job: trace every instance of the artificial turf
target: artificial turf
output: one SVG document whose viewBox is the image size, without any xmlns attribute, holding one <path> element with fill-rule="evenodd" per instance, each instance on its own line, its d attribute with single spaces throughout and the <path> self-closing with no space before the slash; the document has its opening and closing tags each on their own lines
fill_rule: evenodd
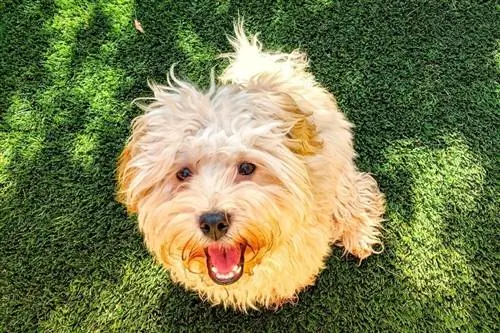
<svg viewBox="0 0 500 333">
<path fill-rule="evenodd" d="M 500 298 L 497 285 L 499 274 L 499 90 L 500 56 L 498 52 L 500 13 L 495 1 L 392 0 L 222 1 L 44 0 L 22 1 L 2 0 L 0 9 L 0 332 L 84 332 L 257 331 L 309 332 L 499 331 Z M 208 305 L 169 281 L 168 275 L 155 264 L 145 249 L 134 221 L 114 199 L 114 171 L 116 159 L 127 137 L 131 120 L 141 112 L 129 103 L 136 97 L 148 95 L 147 79 L 164 82 L 171 63 L 178 62 L 178 75 L 206 88 L 210 67 L 222 68 L 223 61 L 215 59 L 218 53 L 230 50 L 225 38 L 238 14 L 245 17 L 248 31 L 259 32 L 267 48 L 289 51 L 297 47 L 308 53 L 317 79 L 336 95 L 342 109 L 354 124 L 359 168 L 374 173 L 388 199 L 384 252 L 360 264 L 335 250 L 315 286 L 300 294 L 299 302 L 277 310 L 241 314 Z M 137 17 L 146 33 L 137 32 L 132 25 Z"/>
</svg>

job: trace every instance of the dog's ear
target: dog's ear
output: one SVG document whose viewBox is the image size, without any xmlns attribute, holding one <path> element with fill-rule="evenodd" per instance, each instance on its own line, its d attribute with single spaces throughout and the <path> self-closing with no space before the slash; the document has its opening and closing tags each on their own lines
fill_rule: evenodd
<svg viewBox="0 0 500 333">
<path fill-rule="evenodd" d="M 301 107 L 291 95 L 283 92 L 272 93 L 274 100 L 279 106 L 279 110 L 278 117 L 283 121 L 288 129 L 285 144 L 294 154 L 305 156 L 317 154 L 323 147 L 323 143 L 318 134 L 316 126 L 311 118 L 312 112 L 305 109 L 305 106 Z"/>
<path fill-rule="evenodd" d="M 131 168 L 129 164 L 132 158 L 133 147 L 132 149 L 133 142 L 129 142 L 124 149 L 120 155 L 118 161 L 116 173 L 117 179 L 117 192 L 116 197 L 118 202 L 122 203 L 127 209 L 129 213 L 137 213 L 137 202 L 131 197 L 130 192 L 130 185 L 133 179 L 135 178 L 137 171 L 135 168 Z"/>
</svg>

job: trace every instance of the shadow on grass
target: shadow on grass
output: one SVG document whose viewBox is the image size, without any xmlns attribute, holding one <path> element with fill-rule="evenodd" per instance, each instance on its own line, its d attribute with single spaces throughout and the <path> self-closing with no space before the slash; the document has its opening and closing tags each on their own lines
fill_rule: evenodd
<svg viewBox="0 0 500 333">
<path fill-rule="evenodd" d="M 123 114 L 130 109 L 129 101 L 123 102 L 119 96 L 122 90 L 127 88 L 127 80 L 107 62 L 109 56 L 103 39 L 112 40 L 112 22 L 108 21 L 97 3 L 27 1 L 7 4 L 2 21 L 8 32 L 2 44 L 12 46 L 3 49 L 2 64 L 7 73 L 5 80 L 7 89 L 2 91 L 1 137 L 1 165 L 0 243 L 1 289 L 2 298 L 0 330 L 30 332 L 50 317 L 51 311 L 73 298 L 71 286 L 88 283 L 95 287 L 89 295 L 77 289 L 78 304 L 88 304 L 102 286 L 121 282 L 127 262 L 147 258 L 133 220 L 127 218 L 123 208 L 114 201 L 114 172 L 115 158 L 127 134 L 129 121 Z M 81 52 L 86 45 L 91 53 Z M 87 29 L 91 31 L 92 35 L 82 33 Z M 101 49 L 91 49 L 97 44 Z"/>
<path fill-rule="evenodd" d="M 498 144 L 495 83 L 493 24 L 496 17 L 493 7 L 464 2 L 454 5 L 431 1 L 412 6 L 403 1 L 377 1 L 362 5 L 347 1 L 308 1 L 305 5 L 288 2 L 259 1 L 250 3 L 241 1 L 200 2 L 116 1 L 74 2 L 28 1 L 6 5 L 2 28 L 2 63 L 7 88 L 0 91 L 2 156 L 0 160 L 0 234 L 0 285 L 2 297 L 0 329 L 7 331 L 55 330 L 188 331 L 228 330 L 326 331 L 419 328 L 438 330 L 495 326 L 494 300 L 493 249 L 495 230 L 495 162 Z M 197 297 L 168 282 L 167 275 L 153 263 L 143 247 L 132 218 L 113 200 L 115 159 L 128 135 L 129 121 L 139 112 L 128 103 L 136 97 L 147 95 L 146 79 L 163 81 L 170 65 L 176 61 L 182 77 L 204 86 L 217 53 L 229 50 L 224 33 L 231 33 L 231 25 L 239 10 L 251 32 L 261 31 L 264 45 L 289 51 L 298 46 L 310 55 L 312 70 L 323 84 L 335 93 L 344 112 L 356 125 L 356 144 L 361 168 L 375 173 L 388 199 L 388 220 L 386 224 L 386 252 L 357 266 L 355 262 L 341 257 L 337 248 L 315 286 L 300 295 L 300 302 L 278 310 L 237 314 L 201 302 Z M 141 35 L 132 29 L 132 18 L 138 17 L 147 33 Z"/>
</svg>

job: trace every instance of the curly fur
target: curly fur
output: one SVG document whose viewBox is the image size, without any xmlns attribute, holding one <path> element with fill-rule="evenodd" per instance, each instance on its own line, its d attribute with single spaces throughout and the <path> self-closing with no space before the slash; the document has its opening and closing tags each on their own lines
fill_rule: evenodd
<svg viewBox="0 0 500 333">
<path fill-rule="evenodd" d="M 345 250 L 362 259 L 375 252 L 374 246 L 380 243 L 380 226 L 384 209 L 384 200 L 372 176 L 358 171 L 354 163 L 351 125 L 339 111 L 333 96 L 318 84 L 309 72 L 305 55 L 297 51 L 288 54 L 263 52 L 260 43 L 255 36 L 248 38 L 239 22 L 235 27 L 235 37 L 230 39 L 235 53 L 221 55 L 230 59 L 230 64 L 219 79 L 219 86 L 213 82 L 208 92 L 201 92 L 191 85 L 176 78 L 172 70 L 168 86 L 151 84 L 154 95 L 149 104 L 139 104 L 146 112 L 134 120 L 132 134 L 120 158 L 118 169 L 118 199 L 133 213 L 137 214 L 139 226 L 149 249 L 171 274 L 172 279 L 199 293 L 201 297 L 213 303 L 245 310 L 258 307 L 273 307 L 294 299 L 299 291 L 312 284 L 324 266 L 332 244 L 343 246 Z M 214 283 L 208 275 L 204 249 L 212 242 L 199 230 L 198 219 L 201 213 L 215 209 L 230 212 L 233 221 L 226 236 L 218 241 L 224 246 L 246 245 L 244 273 L 240 280 L 227 286 Z M 242 161 L 250 161 L 258 166 L 255 174 L 248 178 L 238 175 L 236 166 Z M 177 170 L 188 165 L 194 173 L 188 182 L 181 182 L 175 177 Z"/>
</svg>

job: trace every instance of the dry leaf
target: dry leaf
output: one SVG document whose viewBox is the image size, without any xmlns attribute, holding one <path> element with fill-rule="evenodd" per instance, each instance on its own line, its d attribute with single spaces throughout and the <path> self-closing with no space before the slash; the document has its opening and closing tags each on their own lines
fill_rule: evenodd
<svg viewBox="0 0 500 333">
<path fill-rule="evenodd" d="M 136 30 L 142 33 L 144 33 L 144 29 L 142 27 L 141 23 L 136 19 L 134 19 L 134 26 Z"/>
</svg>

